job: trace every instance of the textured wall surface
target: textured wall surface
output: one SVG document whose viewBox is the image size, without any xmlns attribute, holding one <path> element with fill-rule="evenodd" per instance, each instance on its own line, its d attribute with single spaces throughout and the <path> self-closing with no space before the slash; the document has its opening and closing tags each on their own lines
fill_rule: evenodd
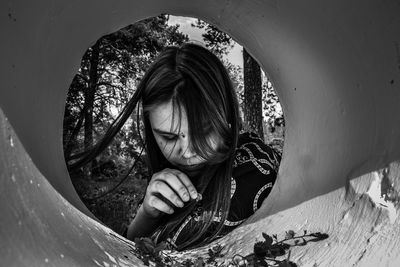
<svg viewBox="0 0 400 267">
<path fill-rule="evenodd" d="M 130 246 L 99 224 L 82 203 L 73 188 L 63 159 L 62 142 L 62 119 L 67 90 L 86 48 L 101 36 L 141 19 L 163 13 L 198 17 L 218 26 L 244 45 L 259 62 L 274 83 L 283 107 L 287 126 L 284 153 L 277 184 L 259 212 L 231 236 L 242 237 L 240 243 L 226 237 L 227 255 L 237 250 L 249 251 L 260 230 L 277 234 L 288 229 L 304 229 L 326 231 L 331 235 L 325 245 L 317 244 L 293 251 L 292 257 L 306 266 L 320 265 L 345 266 L 353 265 L 366 266 L 379 262 L 388 266 L 396 266 L 400 248 L 398 209 L 399 173 L 397 161 L 400 157 L 400 5 L 398 0 L 376 1 L 292 1 L 223 0 L 189 1 L 174 0 L 126 1 L 50 1 L 30 2 L 18 0 L 1 2 L 0 31 L 2 36 L 0 70 L 2 81 L 0 88 L 0 172 L 0 209 L 2 213 L 0 221 L 0 251 L 6 265 L 25 266 L 42 266 L 44 262 L 54 266 L 77 266 L 137 263 Z"/>
</svg>

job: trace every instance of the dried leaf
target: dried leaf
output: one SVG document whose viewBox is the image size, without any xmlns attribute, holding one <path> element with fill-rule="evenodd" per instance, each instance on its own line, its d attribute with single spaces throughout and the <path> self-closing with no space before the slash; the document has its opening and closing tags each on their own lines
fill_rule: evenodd
<svg viewBox="0 0 400 267">
<path fill-rule="evenodd" d="M 278 235 L 274 234 L 272 235 L 276 242 L 277 242 L 277 236 Z"/>
<path fill-rule="evenodd" d="M 285 255 L 286 251 L 286 250 L 290 248 L 290 246 L 286 244 L 275 244 L 273 245 L 272 245 L 269 251 L 270 252 L 270 256 L 275 258 L 276 257 Z"/>
<path fill-rule="evenodd" d="M 254 264 L 256 259 L 256 255 L 254 254 L 250 254 L 245 257 L 244 258 L 245 262 L 247 262 L 249 266 L 253 266 L 256 264 Z"/>
<path fill-rule="evenodd" d="M 235 255 L 232 260 L 232 262 L 236 265 L 238 265 L 241 260 L 244 259 L 243 257 L 239 255 Z"/>
<path fill-rule="evenodd" d="M 267 262 L 263 259 L 262 258 L 258 258 L 255 263 L 254 266 L 260 266 L 267 267 L 269 266 Z"/>
<path fill-rule="evenodd" d="M 285 239 L 291 239 L 295 236 L 295 232 L 292 230 L 288 230 L 285 235 Z"/>
<path fill-rule="evenodd" d="M 287 261 L 283 261 L 279 263 L 278 267 L 290 267 L 289 263 Z"/>
<path fill-rule="evenodd" d="M 154 252 L 155 253 L 157 254 L 162 251 L 166 249 L 167 249 L 167 244 L 166 242 L 162 242 L 160 243 L 155 247 Z"/>
<path fill-rule="evenodd" d="M 213 248 L 212 246 L 212 249 L 214 253 L 214 254 L 219 255 L 221 255 L 221 250 L 222 252 L 223 248 L 219 243 L 217 246 L 216 244 Z"/>
<path fill-rule="evenodd" d="M 208 251 L 208 253 L 209 257 L 213 257 L 214 255 L 214 254 L 213 250 L 209 248 Z"/>
<path fill-rule="evenodd" d="M 196 259 L 193 266 L 196 267 L 201 267 L 205 266 L 205 263 L 202 257 L 200 257 Z"/>
<path fill-rule="evenodd" d="M 155 245 L 153 242 L 150 238 L 135 238 L 134 242 L 135 242 L 137 249 L 142 253 L 146 255 L 155 253 L 154 252 Z"/>
<path fill-rule="evenodd" d="M 329 236 L 328 234 L 319 232 L 315 232 L 317 233 L 313 233 L 309 235 L 317 238 L 320 240 L 323 240 L 328 238 Z"/>
<path fill-rule="evenodd" d="M 296 245 L 300 246 L 303 246 L 307 244 L 307 241 L 303 238 L 302 237 L 302 242 L 300 242 Z"/>
<path fill-rule="evenodd" d="M 261 241 L 254 243 L 254 249 L 253 247 L 254 253 L 257 257 L 263 257 L 267 256 L 267 251 L 269 250 L 269 246 L 266 246 L 266 243 L 262 241 Z"/>
<path fill-rule="evenodd" d="M 183 267 L 181 266 L 189 267 L 194 266 L 194 264 L 192 260 L 188 259 L 186 259 L 186 260 L 181 263 L 183 264 L 176 263 L 179 264 L 175 267 Z"/>
<path fill-rule="evenodd" d="M 295 263 L 290 261 L 285 260 L 281 262 L 278 264 L 278 267 L 297 267 L 297 263 L 296 265 Z"/>
<path fill-rule="evenodd" d="M 263 232 L 262 235 L 265 240 L 265 246 L 270 247 L 273 242 L 273 238 L 267 234 Z"/>
</svg>

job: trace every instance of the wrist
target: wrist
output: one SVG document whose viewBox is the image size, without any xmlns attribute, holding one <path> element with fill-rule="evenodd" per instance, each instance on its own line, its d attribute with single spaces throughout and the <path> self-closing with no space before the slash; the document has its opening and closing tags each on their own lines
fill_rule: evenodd
<svg viewBox="0 0 400 267">
<path fill-rule="evenodd" d="M 145 218 L 146 220 L 157 221 L 161 217 L 161 213 L 160 216 L 157 216 L 149 212 L 145 209 L 143 204 L 141 204 L 138 209 L 136 217 L 138 215 Z"/>
</svg>

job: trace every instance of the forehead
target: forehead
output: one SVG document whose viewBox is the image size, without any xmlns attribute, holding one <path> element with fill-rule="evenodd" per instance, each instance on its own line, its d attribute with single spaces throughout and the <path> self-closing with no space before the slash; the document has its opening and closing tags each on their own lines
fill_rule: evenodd
<svg viewBox="0 0 400 267">
<path fill-rule="evenodd" d="M 172 104 L 172 101 L 168 101 L 170 102 L 163 103 L 156 106 L 156 107 L 149 111 L 149 118 L 152 128 L 156 128 L 163 131 L 174 131 L 180 128 L 181 130 L 186 131 L 188 126 L 186 113 L 183 107 L 179 108 L 178 106 Z"/>
</svg>

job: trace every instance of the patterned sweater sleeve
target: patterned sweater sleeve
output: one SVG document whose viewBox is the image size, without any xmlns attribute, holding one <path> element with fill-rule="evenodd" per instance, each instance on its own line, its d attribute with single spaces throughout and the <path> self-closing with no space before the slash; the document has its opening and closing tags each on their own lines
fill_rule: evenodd
<svg viewBox="0 0 400 267">
<path fill-rule="evenodd" d="M 237 224 L 252 215 L 260 207 L 264 200 L 269 194 L 275 182 L 281 158 L 280 154 L 261 140 L 258 136 L 252 133 L 243 133 L 240 137 L 235 159 L 234 163 L 233 176 L 234 190 L 232 190 L 231 203 L 231 207 L 227 222 L 236 222 Z"/>
</svg>

